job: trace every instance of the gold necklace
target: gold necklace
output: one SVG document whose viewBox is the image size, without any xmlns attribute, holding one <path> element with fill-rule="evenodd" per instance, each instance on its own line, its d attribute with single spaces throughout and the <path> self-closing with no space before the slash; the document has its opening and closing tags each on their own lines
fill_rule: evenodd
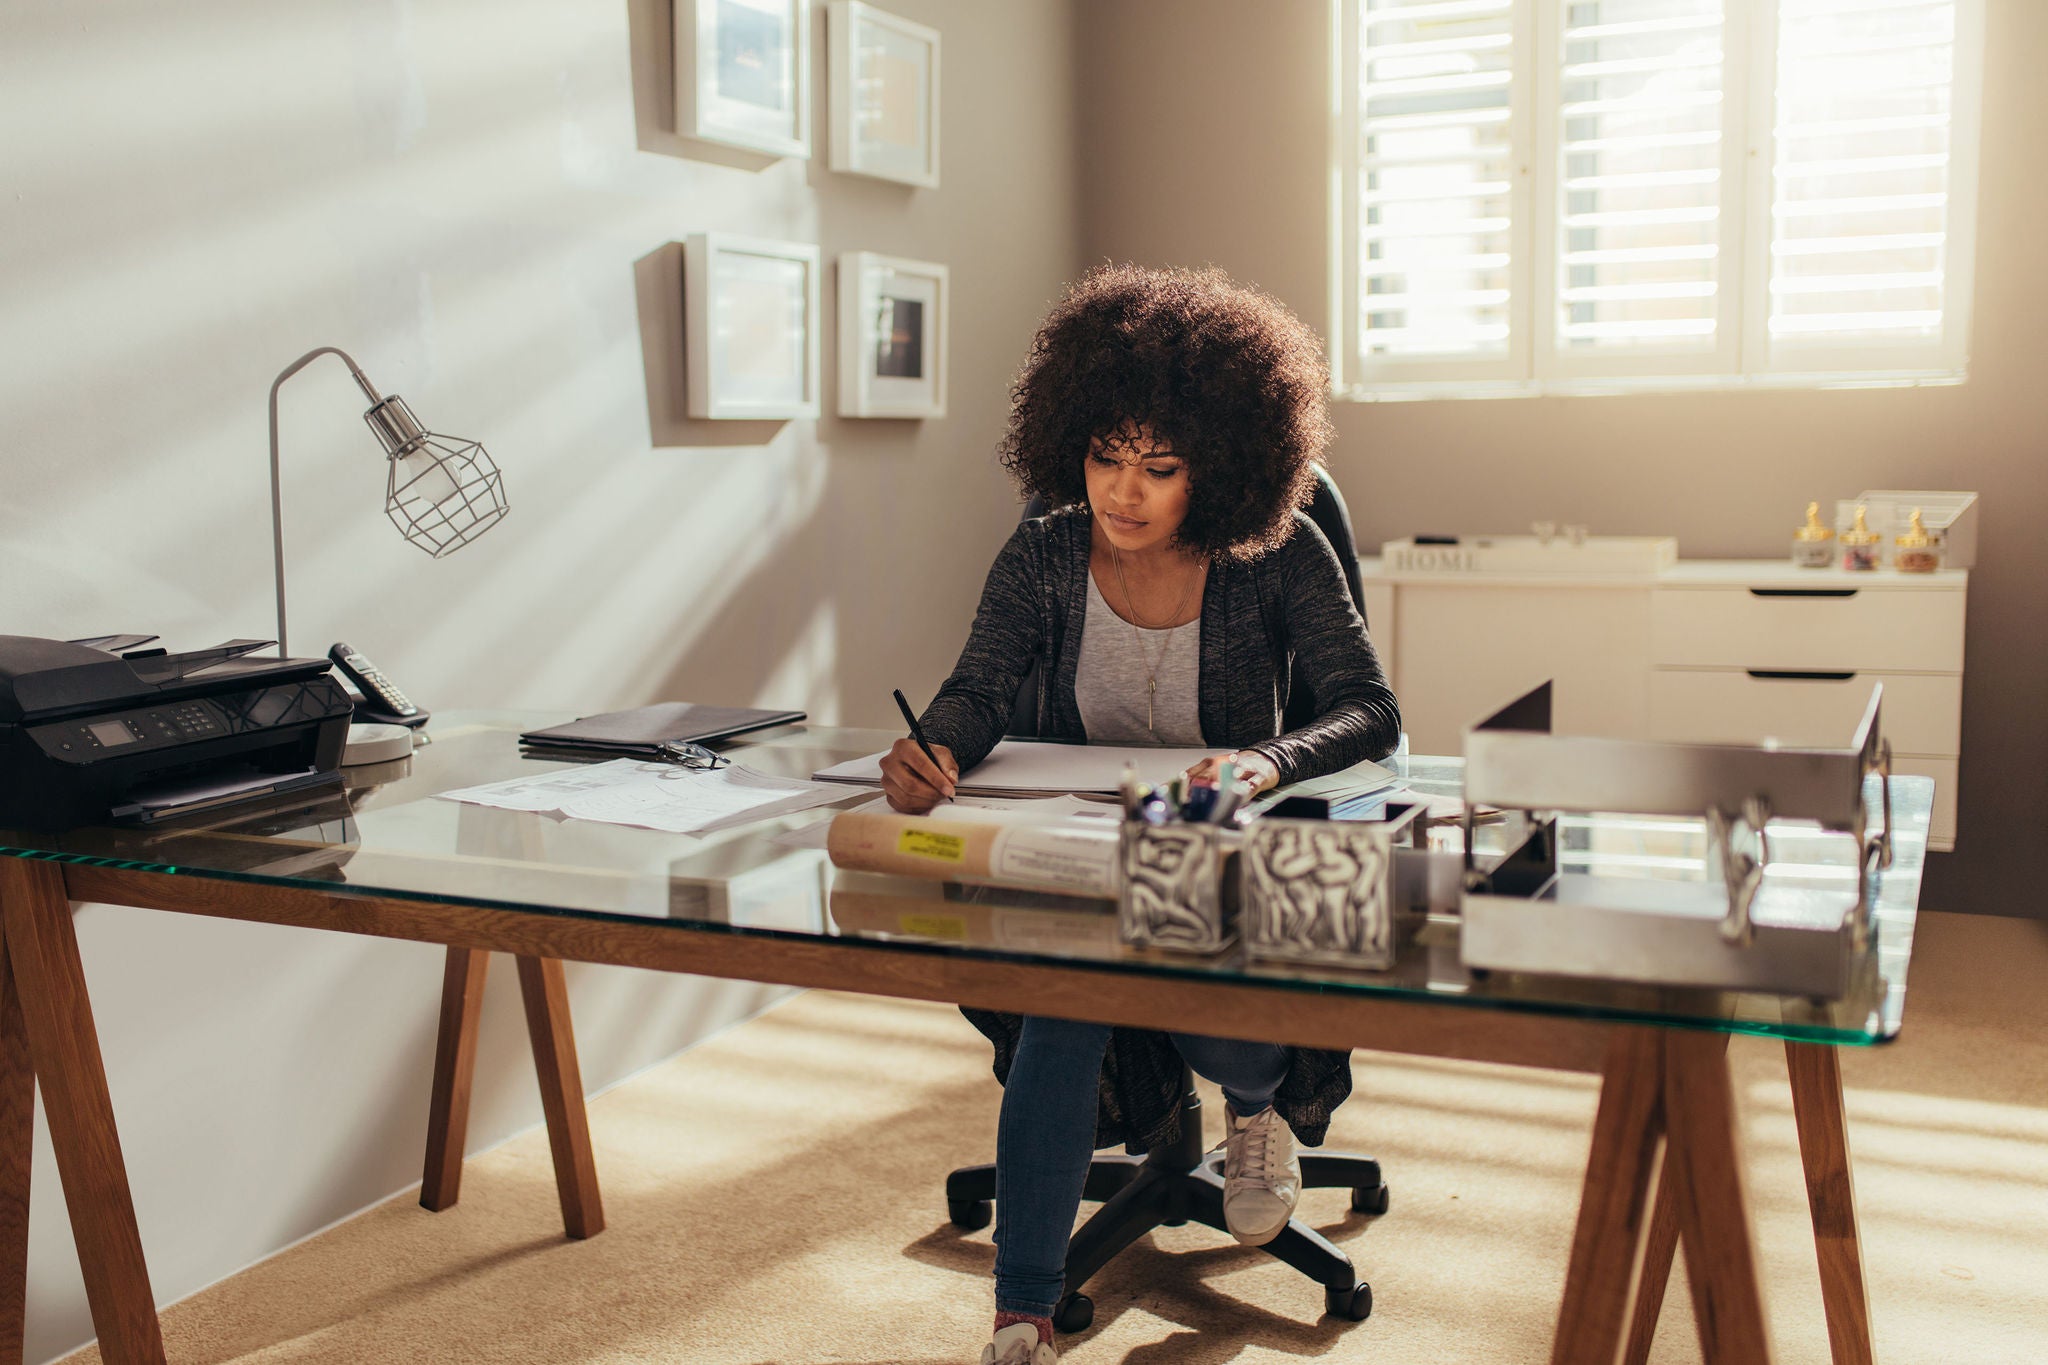
<svg viewBox="0 0 2048 1365">
<path fill-rule="evenodd" d="M 1141 630 L 1171 630 L 1188 603 L 1195 581 L 1200 575 L 1199 569 L 1189 575 L 1181 598 L 1169 615 L 1165 627 L 1156 627 L 1142 621 L 1139 617 L 1123 571 L 1120 553 L 1115 545 L 1111 542 L 1112 561 L 1138 645 L 1147 680 L 1147 732 L 1156 735 L 1154 724 L 1154 705 L 1156 697 L 1156 674 L 1171 646 L 1170 634 L 1163 643 L 1156 663 L 1151 658 Z"/>
</svg>

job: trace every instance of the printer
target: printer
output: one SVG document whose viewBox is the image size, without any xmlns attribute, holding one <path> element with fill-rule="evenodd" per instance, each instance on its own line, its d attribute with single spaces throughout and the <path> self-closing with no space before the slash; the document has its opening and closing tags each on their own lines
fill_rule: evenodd
<svg viewBox="0 0 2048 1365">
<path fill-rule="evenodd" d="M 54 829 L 116 821 L 147 824 L 291 790 L 337 782 L 353 706 L 325 658 L 295 659 L 250 656 L 271 642 L 242 640 L 188 653 L 129 648 L 154 636 L 105 637 L 94 643 L 0 635 L 0 827 Z"/>
</svg>

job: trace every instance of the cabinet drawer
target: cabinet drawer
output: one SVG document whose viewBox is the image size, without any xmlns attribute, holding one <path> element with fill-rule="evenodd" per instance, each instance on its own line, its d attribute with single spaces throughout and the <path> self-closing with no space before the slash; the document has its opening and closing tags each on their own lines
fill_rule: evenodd
<svg viewBox="0 0 2048 1365">
<path fill-rule="evenodd" d="M 1963 670 L 1965 596 L 1962 592 L 1863 589 L 1659 588 L 1652 593 L 1652 663 L 1660 665 L 1771 669 L 1874 670 L 1906 668 L 1935 672 Z"/>
<path fill-rule="evenodd" d="M 1884 685 L 1882 726 L 1896 753 L 1940 756 L 1960 753 L 1961 675 L 1891 675 L 1858 672 L 1846 678 L 1760 678 L 1743 671 L 1678 671 L 1659 669 L 1651 673 L 1649 705 L 1651 736 L 1659 740 L 1750 745 L 1769 737 L 1792 746 L 1845 746 L 1869 699 L 1873 684 Z"/>
</svg>

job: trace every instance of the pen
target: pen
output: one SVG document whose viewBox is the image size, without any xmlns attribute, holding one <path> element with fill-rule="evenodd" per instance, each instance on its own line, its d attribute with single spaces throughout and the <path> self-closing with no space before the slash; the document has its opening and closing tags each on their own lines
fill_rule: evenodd
<svg viewBox="0 0 2048 1365">
<path fill-rule="evenodd" d="M 943 774 L 944 770 L 923 733 L 916 717 L 900 689 L 895 689 L 892 694 L 907 724 L 912 738 L 930 762 L 935 770 Z M 943 798 L 951 801 L 951 796 Z"/>
</svg>

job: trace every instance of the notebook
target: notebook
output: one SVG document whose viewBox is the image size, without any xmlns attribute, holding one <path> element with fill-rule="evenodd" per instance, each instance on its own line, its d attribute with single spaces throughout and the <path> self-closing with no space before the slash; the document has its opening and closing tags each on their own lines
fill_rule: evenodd
<svg viewBox="0 0 2048 1365">
<path fill-rule="evenodd" d="M 521 743 L 553 750 L 573 750 L 617 756 L 654 756 L 662 743 L 677 741 L 704 743 L 805 719 L 806 712 L 668 702 L 581 718 L 570 723 L 520 734 Z"/>
</svg>

